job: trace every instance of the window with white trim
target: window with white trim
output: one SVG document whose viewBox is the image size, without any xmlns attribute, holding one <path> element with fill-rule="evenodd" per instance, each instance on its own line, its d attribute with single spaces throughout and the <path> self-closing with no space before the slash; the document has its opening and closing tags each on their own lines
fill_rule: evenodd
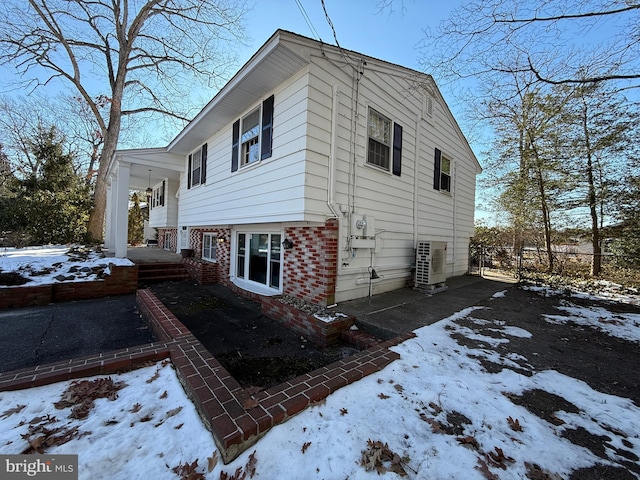
<svg viewBox="0 0 640 480">
<path fill-rule="evenodd" d="M 272 153 L 272 132 L 274 108 L 274 96 L 272 95 L 249 113 L 234 122 L 232 129 L 232 142 L 231 171 L 234 172 L 239 168 L 253 164 L 261 160 L 271 157 Z"/>
<path fill-rule="evenodd" d="M 452 162 L 450 158 L 442 153 L 437 147 L 434 156 L 434 189 L 450 193 L 452 180 L 451 175 Z"/>
<path fill-rule="evenodd" d="M 191 186 L 196 186 L 200 184 L 201 174 L 201 163 L 202 155 L 201 148 L 192 153 L 191 174 Z"/>
<path fill-rule="evenodd" d="M 217 260 L 216 253 L 217 242 L 217 238 L 216 234 L 212 233 L 204 233 L 202 241 L 202 259 L 214 262 Z"/>
<path fill-rule="evenodd" d="M 235 277 L 247 280 L 261 284 L 273 289 L 279 290 L 281 288 L 282 240 L 282 234 L 278 233 L 237 233 L 236 270 Z"/>
<path fill-rule="evenodd" d="M 391 138 L 391 121 L 371 108 L 369 109 L 368 132 L 368 146 L 367 163 L 389 170 L 390 162 Z"/>
<path fill-rule="evenodd" d="M 401 176 L 402 142 L 402 135 L 403 131 L 402 126 L 397 123 L 392 121 L 372 108 L 369 108 L 367 133 L 368 137 L 367 156 L 367 163 L 391 172 L 397 176 Z"/>
<path fill-rule="evenodd" d="M 201 185 L 206 183 L 207 149 L 207 142 L 193 152 L 188 157 L 187 188 L 189 189 L 196 186 Z"/>
<path fill-rule="evenodd" d="M 151 208 L 159 207 L 165 205 L 165 187 L 166 181 L 165 180 L 158 186 L 154 187 L 152 192 L 151 199 Z"/>
<path fill-rule="evenodd" d="M 241 167 L 257 161 L 260 159 L 259 144 L 260 120 L 260 109 L 258 108 L 243 118 L 241 124 Z"/>
</svg>

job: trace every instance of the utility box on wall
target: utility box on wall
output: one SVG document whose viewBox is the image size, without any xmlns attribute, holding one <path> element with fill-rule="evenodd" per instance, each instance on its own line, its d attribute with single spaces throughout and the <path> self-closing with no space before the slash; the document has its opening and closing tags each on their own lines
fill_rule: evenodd
<svg viewBox="0 0 640 480">
<path fill-rule="evenodd" d="M 375 217 L 351 214 L 351 237 L 350 244 L 351 248 L 367 248 L 371 249 L 375 248 Z"/>
</svg>

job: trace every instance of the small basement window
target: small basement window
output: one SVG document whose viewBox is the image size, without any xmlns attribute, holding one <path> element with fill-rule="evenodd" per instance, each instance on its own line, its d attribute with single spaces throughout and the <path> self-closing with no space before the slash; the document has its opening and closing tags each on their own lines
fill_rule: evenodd
<svg viewBox="0 0 640 480">
<path fill-rule="evenodd" d="M 217 236 L 212 233 L 204 233 L 202 243 L 202 259 L 212 261 L 217 261 L 216 253 L 217 241 Z"/>
</svg>

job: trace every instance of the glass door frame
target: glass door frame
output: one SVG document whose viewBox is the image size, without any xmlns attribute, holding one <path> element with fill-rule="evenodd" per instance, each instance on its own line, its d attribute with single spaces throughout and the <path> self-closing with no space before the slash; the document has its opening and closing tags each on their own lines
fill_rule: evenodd
<svg viewBox="0 0 640 480">
<path fill-rule="evenodd" d="M 245 289 L 251 291 L 258 290 L 258 292 L 265 290 L 271 293 L 282 293 L 283 278 L 284 250 L 281 243 L 284 238 L 284 231 L 266 228 L 262 229 L 250 228 L 252 229 L 234 229 L 232 233 L 232 244 L 230 264 L 231 276 L 235 283 Z M 250 257 L 251 242 L 255 235 L 268 235 L 267 240 L 268 251 L 266 260 L 267 268 L 265 275 L 265 283 L 249 279 Z M 244 272 L 238 272 L 238 261 L 239 253 L 240 235 L 244 235 Z M 270 286 L 270 280 L 274 263 L 279 263 L 278 288 Z M 273 234 L 279 236 L 279 261 L 275 260 L 273 256 L 273 249 L 272 238 Z"/>
</svg>

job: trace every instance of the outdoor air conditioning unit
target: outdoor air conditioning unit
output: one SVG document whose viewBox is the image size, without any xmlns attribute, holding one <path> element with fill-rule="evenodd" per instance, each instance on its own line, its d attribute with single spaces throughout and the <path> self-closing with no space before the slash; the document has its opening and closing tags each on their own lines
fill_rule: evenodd
<svg viewBox="0 0 640 480">
<path fill-rule="evenodd" d="M 437 241 L 420 241 L 417 246 L 416 255 L 415 282 L 415 288 L 433 291 L 437 288 L 439 289 L 447 289 L 444 285 L 446 278 L 447 242 Z"/>
</svg>

